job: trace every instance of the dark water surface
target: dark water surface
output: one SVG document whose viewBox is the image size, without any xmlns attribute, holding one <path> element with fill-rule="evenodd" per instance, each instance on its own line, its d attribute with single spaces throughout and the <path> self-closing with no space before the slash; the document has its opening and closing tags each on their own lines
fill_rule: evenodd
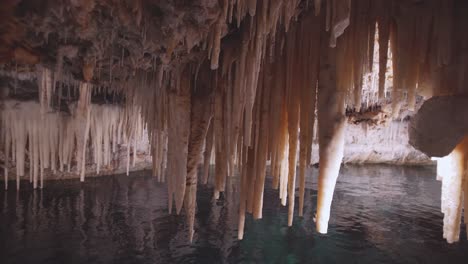
<svg viewBox="0 0 468 264">
<path fill-rule="evenodd" d="M 271 181 L 267 180 L 264 201 L 263 219 L 257 221 L 247 218 L 244 241 L 237 241 L 237 183 L 233 178 L 226 194 L 219 201 L 212 200 L 212 188 L 199 186 L 196 232 L 193 244 L 188 243 L 185 216 L 168 215 L 166 188 L 147 173 L 132 177 L 118 176 L 89 179 L 84 185 L 75 180 L 47 182 L 44 190 L 31 190 L 28 184 L 18 193 L 14 190 L 0 192 L 0 263 L 241 263 L 468 263 L 468 245 L 464 226 L 462 230 L 461 242 L 449 246 L 442 238 L 442 215 L 440 211 L 440 182 L 435 181 L 435 168 L 376 166 L 347 166 L 342 169 L 334 198 L 328 235 L 320 235 L 315 231 L 313 219 L 316 203 L 316 170 L 310 171 L 303 218 L 295 217 L 293 227 L 287 228 L 287 208 L 280 206 L 277 192 L 271 189 Z"/>
</svg>

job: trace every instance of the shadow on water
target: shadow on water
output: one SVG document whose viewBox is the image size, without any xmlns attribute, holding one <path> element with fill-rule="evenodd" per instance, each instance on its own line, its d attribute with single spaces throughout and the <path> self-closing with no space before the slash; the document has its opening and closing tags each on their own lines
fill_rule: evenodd
<svg viewBox="0 0 468 264">
<path fill-rule="evenodd" d="M 0 191 L 0 249 L 1 263 L 228 263 L 468 263 L 468 244 L 466 240 L 466 229 L 462 227 L 461 243 L 449 245 L 442 238 L 442 215 L 440 211 L 440 182 L 435 181 L 435 168 L 375 166 L 344 166 L 340 176 L 334 198 L 328 236 L 316 233 L 313 220 L 316 203 L 317 169 L 309 169 L 303 219 L 295 216 L 293 227 L 287 228 L 287 208 L 281 206 L 277 192 L 271 189 L 271 180 L 267 179 L 264 201 L 263 219 L 255 221 L 249 216 L 246 220 L 244 241 L 237 241 L 237 226 L 238 190 L 236 178 L 231 178 L 226 191 L 218 201 L 213 200 L 211 187 L 199 186 L 198 208 L 195 226 L 196 232 L 193 244 L 188 243 L 187 230 L 184 216 L 168 215 L 166 187 L 144 172 L 128 177 L 120 175 L 90 179 L 83 184 L 73 180 L 48 182 L 44 190 L 32 190 L 26 184 L 18 194 L 15 190 Z"/>
</svg>

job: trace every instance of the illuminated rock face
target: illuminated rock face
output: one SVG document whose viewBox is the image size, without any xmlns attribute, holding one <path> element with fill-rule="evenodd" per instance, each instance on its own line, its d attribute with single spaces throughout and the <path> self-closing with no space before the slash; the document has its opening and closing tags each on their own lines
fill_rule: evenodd
<svg viewBox="0 0 468 264">
<path fill-rule="evenodd" d="M 383 163 L 399 165 L 429 165 L 433 163 L 428 156 L 416 149 L 408 143 L 409 134 L 408 129 L 410 122 L 404 121 L 393 121 L 388 124 L 377 125 L 357 124 L 347 124 L 345 135 L 345 143 L 343 163 L 365 164 L 372 163 Z"/>
<path fill-rule="evenodd" d="M 17 178 L 25 175 L 25 161 L 30 162 L 30 177 L 35 187 L 42 186 L 43 169 L 74 164 L 82 182 L 85 178 L 87 157 L 90 151 L 97 170 L 111 162 L 110 156 L 121 141 L 127 145 L 127 169 L 135 160 L 135 146 L 146 129 L 149 139 L 154 173 L 160 181 L 167 181 L 170 210 L 174 202 L 176 213 L 186 208 L 192 238 L 197 181 L 196 169 L 205 156 L 205 176 L 211 156 L 215 162 L 214 185 L 216 199 L 225 191 L 227 177 L 240 173 L 239 239 L 243 236 L 245 213 L 251 213 L 256 220 L 262 218 L 263 194 L 267 161 L 271 164 L 274 188 L 278 188 L 282 205 L 288 205 L 288 226 L 293 222 L 296 182 L 299 186 L 299 215 L 303 215 L 305 171 L 313 159 L 313 130 L 318 130 L 320 168 L 317 213 L 318 232 L 326 233 L 334 188 L 346 147 L 346 109 L 362 110 L 374 105 L 391 105 L 390 117 L 398 117 L 404 108 L 416 109 L 417 95 L 430 96 L 466 94 L 467 50 L 468 2 L 461 0 L 390 1 L 384 0 L 325 0 L 321 1 L 275 0 L 120 1 L 104 0 L 68 1 L 62 5 L 46 0 L 39 4 L 8 0 L 0 15 L 0 61 L 6 84 L 1 98 L 20 99 L 25 92 L 18 84 L 18 80 L 32 85 L 33 97 L 39 101 L 38 111 L 28 117 L 25 109 L 20 120 L 7 108 L 2 108 L 2 145 L 7 161 L 5 176 L 10 163 L 15 167 Z M 439 149 L 430 141 L 415 132 L 409 136 L 416 146 Z M 49 118 L 65 111 L 71 114 L 66 126 L 52 127 L 63 122 Z M 93 105 L 93 102 L 120 104 L 121 109 L 109 111 Z M 439 141 L 448 155 L 459 139 Z M 431 120 L 417 117 L 417 129 L 425 130 Z M 445 119 L 446 127 L 455 127 L 457 120 Z M 430 112 L 432 108 L 423 107 L 421 113 Z M 36 122 L 22 122 L 30 118 Z"/>
</svg>

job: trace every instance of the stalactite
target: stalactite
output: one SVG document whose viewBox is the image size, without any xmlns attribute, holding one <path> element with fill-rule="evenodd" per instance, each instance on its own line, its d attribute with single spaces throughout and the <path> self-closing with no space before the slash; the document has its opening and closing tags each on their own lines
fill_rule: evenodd
<svg viewBox="0 0 468 264">
<path fill-rule="evenodd" d="M 5 162 L 4 173 L 4 185 L 5 191 L 8 190 L 8 162 Z"/>
<path fill-rule="evenodd" d="M 452 54 L 451 47 L 452 34 L 453 22 L 452 10 L 454 10 L 454 0 L 449 0 L 445 1 L 437 0 L 436 3 L 436 7 L 439 13 L 434 22 L 435 23 L 434 28 L 437 33 L 436 37 L 437 61 L 437 66 L 447 65 L 450 63 Z"/>
<path fill-rule="evenodd" d="M 248 47 L 248 42 L 249 40 L 246 33 L 244 33 L 241 38 L 241 50 L 239 58 L 235 63 L 235 73 L 233 86 L 232 111 L 232 140 L 230 143 L 232 147 L 229 159 L 233 159 L 234 151 L 234 146 L 235 144 L 237 149 L 237 142 L 240 141 L 241 133 L 241 129 L 243 118 L 243 112 L 245 105 L 245 89 L 244 80 L 246 64 Z"/>
<path fill-rule="evenodd" d="M 321 2 L 323 1 L 319 0 L 314 0 L 314 4 L 315 14 L 317 16 L 320 14 L 321 10 Z"/>
<path fill-rule="evenodd" d="M 41 105 L 41 110 L 42 114 L 43 114 L 50 109 L 52 101 L 53 84 L 52 83 L 52 74 L 50 70 L 46 68 L 42 67 L 38 67 L 37 77 L 38 81 L 39 97 L 39 101 Z"/>
<path fill-rule="evenodd" d="M 232 131 L 231 127 L 232 123 L 232 96 L 233 92 L 231 75 L 231 71 L 229 66 L 227 66 L 228 70 L 226 77 L 225 95 L 223 109 L 224 122 L 223 123 L 223 128 L 224 136 L 223 134 L 225 149 L 225 154 L 226 172 L 226 176 L 232 176 L 233 164 L 233 159 L 231 156 L 234 150 L 234 146 L 231 145 Z"/>
<path fill-rule="evenodd" d="M 242 240 L 244 235 L 245 214 L 247 209 L 248 189 L 248 183 L 249 185 L 248 179 L 249 175 L 248 173 L 253 171 L 254 157 L 254 149 L 252 148 L 244 147 L 244 154 L 242 158 L 244 166 L 242 168 L 240 182 L 240 186 L 239 209 L 238 234 L 238 239 Z"/>
<path fill-rule="evenodd" d="M 223 111 L 223 107 L 225 103 L 223 96 L 223 94 L 226 88 L 226 81 L 224 77 L 222 77 L 216 81 L 216 85 L 214 95 L 214 116 L 213 123 L 214 127 L 215 159 L 215 199 L 219 198 L 219 194 L 224 191 L 225 187 L 227 172 L 227 163 L 226 142 L 224 122 L 225 122 L 225 112 Z"/>
<path fill-rule="evenodd" d="M 180 213 L 183 203 L 186 186 L 187 164 L 188 142 L 190 131 L 190 112 L 191 102 L 190 98 L 191 84 L 190 72 L 188 67 L 180 73 L 180 76 L 176 76 L 177 82 L 181 82 L 178 91 L 177 86 L 171 88 L 175 90 L 169 91 L 168 100 L 169 111 L 168 130 L 168 155 L 167 159 L 168 165 L 167 177 L 169 198 L 169 211 L 172 212 L 172 201 L 174 198 L 176 209 L 176 214 Z"/>
<path fill-rule="evenodd" d="M 369 35 L 369 26 L 370 20 L 369 16 L 370 5 L 370 1 L 356 1 L 352 3 L 352 11 L 350 23 L 347 34 L 352 34 L 353 50 L 352 62 L 353 74 L 352 78 L 353 102 L 356 111 L 360 111 L 362 102 L 362 97 L 363 77 L 364 73 L 368 71 L 368 67 L 367 63 L 373 54 L 369 54 L 368 50 L 369 43 L 374 43 L 374 35 Z"/>
<path fill-rule="evenodd" d="M 378 25 L 379 47 L 379 99 L 381 100 L 385 98 L 385 75 L 387 66 L 388 52 L 388 47 L 390 35 L 390 24 L 389 19 L 385 13 L 378 17 Z M 382 4 L 384 9 L 388 8 L 388 6 L 384 4 L 389 2 L 387 1 L 379 1 L 378 3 Z M 384 12 L 386 11 L 381 11 Z"/>
<path fill-rule="evenodd" d="M 191 99 L 190 122 L 190 133 L 188 146 L 187 167 L 186 190 L 184 202 L 184 206 L 187 214 L 187 220 L 189 228 L 189 240 L 193 241 L 196 203 L 196 198 L 198 178 L 198 165 L 201 164 L 203 148 L 203 144 L 207 135 L 207 131 L 213 114 L 210 102 L 211 98 L 211 84 L 205 73 L 203 74 L 201 80 L 198 81 Z"/>
<path fill-rule="evenodd" d="M 252 152 L 253 158 L 253 162 L 248 166 L 246 175 L 247 187 L 246 185 L 247 190 L 246 194 L 247 196 L 246 211 L 251 214 L 255 213 L 254 212 L 254 206 L 257 201 L 255 199 L 255 185 L 258 177 L 261 177 L 256 173 L 258 165 L 257 163 L 258 143 L 260 140 L 260 127 L 261 101 L 257 100 L 254 105 L 253 110 L 253 115 L 254 119 L 252 121 L 252 140 L 250 148 L 252 149 L 253 153 Z M 260 96 L 262 90 L 257 88 L 257 95 L 255 96 Z"/>
<path fill-rule="evenodd" d="M 258 73 L 260 61 L 261 54 L 260 54 L 260 45 L 262 44 L 255 41 L 254 44 L 254 49 L 250 48 L 247 57 L 249 58 L 246 64 L 246 74 L 247 72 L 246 81 L 246 91 L 245 95 L 246 99 L 245 111 L 244 134 L 244 144 L 247 146 L 251 146 L 252 124 L 252 116 L 253 108 L 255 100 L 256 92 L 256 82 L 258 77 Z"/>
<path fill-rule="evenodd" d="M 464 221 L 466 228 L 467 236 L 468 234 L 468 177 L 466 171 L 465 171 L 463 183 L 464 183 L 463 189 L 464 205 Z M 466 164 L 465 166 L 467 166 Z"/>
<path fill-rule="evenodd" d="M 11 126 L 6 126 L 11 123 L 10 116 L 6 115 L 2 111 L 1 120 L 2 130 L 0 134 L 2 139 L 0 142 L 4 143 L 5 158 L 4 171 L 4 178 L 5 190 L 9 189 L 8 188 L 8 175 L 9 167 L 10 151 L 12 140 L 11 130 Z M 4 129 L 8 127 L 10 127 L 10 129 Z M 13 152 L 12 157 L 14 154 Z"/>
<path fill-rule="evenodd" d="M 152 150 L 153 175 L 156 177 L 159 182 L 163 182 L 164 168 L 165 170 L 164 163 L 164 148 L 166 144 L 165 139 L 165 134 L 162 132 L 157 131 L 153 132 L 153 139 L 151 143 L 153 149 Z"/>
<path fill-rule="evenodd" d="M 338 60 L 335 49 L 328 49 L 328 52 L 322 52 L 320 62 L 320 71 L 318 91 L 318 109 L 319 149 L 320 163 L 318 185 L 318 193 L 316 227 L 318 232 L 323 233 L 327 233 L 330 214 L 330 209 L 334 191 L 343 155 L 344 145 L 345 115 L 344 117 L 344 98 L 345 92 L 342 87 L 338 86 L 336 77 L 342 74 L 335 65 Z M 343 43 L 341 39 L 338 44 L 338 48 Z M 322 51 L 327 49 L 322 47 Z"/>
<path fill-rule="evenodd" d="M 331 8 L 331 22 L 330 47 L 335 47 L 337 39 L 344 33 L 345 29 L 349 26 L 350 20 L 351 4 L 351 0 L 327 0 L 327 8 Z"/>
<path fill-rule="evenodd" d="M 211 120 L 209 126 L 207 134 L 205 141 L 205 147 L 203 161 L 204 161 L 203 168 L 203 184 L 207 184 L 208 182 L 210 170 L 210 166 L 211 158 L 213 152 L 214 134 L 214 129 L 213 120 Z"/>
<path fill-rule="evenodd" d="M 292 28 L 289 32 L 292 36 L 287 40 L 286 49 L 286 80 L 288 116 L 289 153 L 289 159 L 288 186 L 287 190 L 288 194 L 288 226 L 292 225 L 294 210 L 295 191 L 296 179 L 297 149 L 298 149 L 299 129 L 300 101 L 300 83 L 298 71 L 302 65 L 298 65 L 299 51 L 301 43 L 299 34 L 296 34 L 296 28 Z"/>
<path fill-rule="evenodd" d="M 254 219 L 262 219 L 263 199 L 263 192 L 265 183 L 266 171 L 266 167 L 268 144 L 269 133 L 268 132 L 269 121 L 268 110 L 270 103 L 271 65 L 265 67 L 265 72 L 263 75 L 262 87 L 258 87 L 262 90 L 261 99 L 261 106 L 259 106 L 260 118 L 260 124 L 258 124 L 258 147 L 256 151 L 256 156 L 255 160 L 256 164 L 256 170 L 254 173 L 257 175 L 255 183 L 255 189 L 254 198 L 255 202 L 253 206 L 253 215 Z"/>
<path fill-rule="evenodd" d="M 80 95 L 78 103 L 76 108 L 73 114 L 75 119 L 78 120 L 75 129 L 75 133 L 77 144 L 77 167 L 80 174 L 80 181 L 84 182 L 85 177 L 86 155 L 86 151 L 88 140 L 90 124 L 90 116 L 91 108 L 90 104 L 91 94 L 91 86 L 87 83 L 80 83 Z"/>
<path fill-rule="evenodd" d="M 303 216 L 303 212 L 305 188 L 305 179 L 306 167 L 311 159 L 313 135 L 315 121 L 316 99 L 316 87 L 318 76 L 318 68 L 320 45 L 320 34 L 321 30 L 320 23 L 320 18 L 309 16 L 304 19 L 301 25 L 301 35 L 307 37 L 303 42 L 303 49 L 308 56 L 304 56 L 302 61 L 301 74 L 302 75 L 300 97 L 300 141 L 299 164 L 299 216 Z M 313 26 L 305 26 L 310 23 Z"/>
<path fill-rule="evenodd" d="M 210 56 L 211 60 L 211 69 L 214 70 L 218 68 L 219 66 L 219 58 L 221 46 L 221 40 L 222 36 L 221 36 L 224 25 L 225 26 L 227 18 L 229 5 L 228 0 L 223 0 L 222 9 L 220 13 L 220 15 L 216 24 L 215 25 L 214 33 L 212 41 L 215 42 L 211 45 L 212 47 Z"/>
<path fill-rule="evenodd" d="M 248 4 L 248 11 L 250 16 L 255 16 L 256 14 L 256 12 L 257 0 L 247 0 Z"/>
<path fill-rule="evenodd" d="M 270 116 L 271 117 L 270 124 L 270 140 L 269 144 L 271 155 L 271 163 L 273 179 L 273 183 L 272 184 L 274 189 L 278 189 L 280 184 L 281 164 L 283 160 L 283 156 L 285 147 L 284 144 L 288 140 L 284 138 L 287 137 L 287 120 L 285 106 L 285 91 L 284 87 L 285 77 L 284 79 L 285 72 L 283 69 L 285 56 L 281 55 L 281 46 L 276 44 L 275 49 L 276 49 L 275 53 L 276 55 L 274 63 L 274 82 L 271 88 L 272 89 L 271 93 L 272 97 L 271 99 Z M 279 122 L 275 121 L 279 118 Z"/>
<path fill-rule="evenodd" d="M 459 240 L 461 216 L 462 214 L 464 190 L 466 194 L 466 176 L 468 156 L 468 139 L 466 136 L 449 155 L 438 160 L 437 164 L 438 174 L 440 174 L 442 185 L 441 210 L 444 215 L 444 220 L 443 237 L 450 243 L 456 242 Z M 466 207 L 465 205 L 465 216 L 466 214 Z"/>
<path fill-rule="evenodd" d="M 397 52 L 401 49 L 397 46 L 398 44 L 398 38 L 395 23 L 391 23 L 390 30 L 390 43 L 391 51 L 395 59 L 393 64 L 393 68 L 394 78 L 392 92 L 392 109 L 393 117 L 397 117 L 400 111 L 403 95 L 403 89 L 400 76 L 402 69 L 398 68 L 402 64 L 401 61 L 400 54 Z"/>
</svg>

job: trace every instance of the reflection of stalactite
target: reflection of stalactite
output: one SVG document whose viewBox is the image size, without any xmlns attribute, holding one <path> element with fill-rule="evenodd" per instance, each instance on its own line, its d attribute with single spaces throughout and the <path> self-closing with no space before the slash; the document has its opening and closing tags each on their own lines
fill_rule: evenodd
<svg viewBox="0 0 468 264">
<path fill-rule="evenodd" d="M 217 234 L 220 240 L 215 246 L 219 247 L 222 255 L 223 262 L 228 260 L 228 258 L 231 253 L 232 249 L 235 244 L 235 240 L 231 239 L 235 236 L 235 232 L 238 216 L 238 203 L 239 193 L 237 187 L 239 183 L 237 178 L 233 177 L 229 177 L 226 182 L 226 190 L 223 194 L 222 204 L 215 203 L 217 208 L 213 210 L 219 210 L 219 215 L 216 216 L 220 218 L 218 218 L 216 223 L 216 227 L 218 230 Z"/>
</svg>

